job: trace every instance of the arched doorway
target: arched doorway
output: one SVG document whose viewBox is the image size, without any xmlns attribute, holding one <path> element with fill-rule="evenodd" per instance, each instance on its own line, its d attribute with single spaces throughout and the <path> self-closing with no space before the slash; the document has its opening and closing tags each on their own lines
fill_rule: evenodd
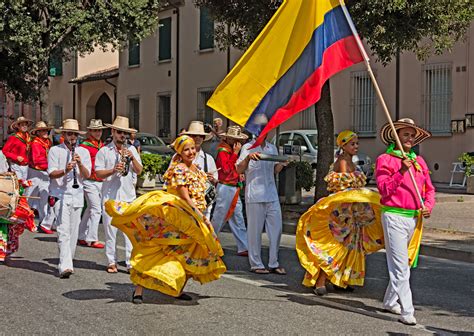
<svg viewBox="0 0 474 336">
<path fill-rule="evenodd" d="M 111 124 L 112 122 L 112 103 L 110 99 L 106 93 L 103 93 L 99 98 L 95 106 L 95 119 L 101 119 L 103 123 L 107 123 Z M 111 134 L 110 129 L 105 129 L 103 133 L 102 139 L 104 140 Z"/>
</svg>

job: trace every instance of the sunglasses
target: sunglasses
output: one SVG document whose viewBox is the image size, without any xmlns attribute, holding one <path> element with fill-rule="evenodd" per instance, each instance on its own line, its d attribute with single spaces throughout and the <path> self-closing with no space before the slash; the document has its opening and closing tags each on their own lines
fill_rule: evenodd
<svg viewBox="0 0 474 336">
<path fill-rule="evenodd" d="M 126 134 L 124 135 L 128 134 L 128 132 L 117 130 L 114 131 L 119 135 Z"/>
<path fill-rule="evenodd" d="M 77 136 L 78 136 L 78 134 L 74 132 L 65 132 L 65 135 L 68 136 L 74 136 L 72 135 Z"/>
</svg>

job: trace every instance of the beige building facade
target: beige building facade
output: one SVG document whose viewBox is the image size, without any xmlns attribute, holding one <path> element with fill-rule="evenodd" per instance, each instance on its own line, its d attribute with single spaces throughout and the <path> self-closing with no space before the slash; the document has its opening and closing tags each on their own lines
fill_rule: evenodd
<svg viewBox="0 0 474 336">
<path fill-rule="evenodd" d="M 154 34 L 137 43 L 130 43 L 128 48 L 119 52 L 100 52 L 65 63 L 62 76 L 54 77 L 51 81 L 48 105 L 49 119 L 57 124 L 61 118 L 75 117 L 85 126 L 91 118 L 101 118 L 107 123 L 117 115 L 124 115 L 130 118 L 132 126 L 143 132 L 154 133 L 169 142 L 192 120 L 202 120 L 208 124 L 219 114 L 205 106 L 206 101 L 242 53 L 236 50 L 218 50 L 213 41 L 213 24 L 206 12 L 197 8 L 189 1 L 181 1 L 181 6 L 160 11 L 160 22 Z M 452 165 L 461 153 L 474 151 L 474 101 L 472 93 L 474 86 L 474 71 L 470 68 L 474 51 L 474 24 L 470 30 L 466 42 L 458 44 L 451 53 L 431 57 L 425 62 L 418 62 L 411 52 L 400 56 L 399 117 L 412 117 L 417 123 L 433 132 L 434 137 L 420 146 L 419 151 L 428 160 L 433 179 L 438 182 L 449 182 Z M 378 132 L 386 119 L 363 64 L 359 64 L 337 75 L 330 80 L 336 133 L 345 129 L 355 129 L 361 136 L 361 150 L 374 158 L 385 150 L 378 138 Z M 390 111 L 395 120 L 396 94 L 396 64 L 385 67 L 373 61 L 373 68 Z M 282 126 L 281 130 L 315 128 L 314 107 L 297 115 Z"/>
</svg>

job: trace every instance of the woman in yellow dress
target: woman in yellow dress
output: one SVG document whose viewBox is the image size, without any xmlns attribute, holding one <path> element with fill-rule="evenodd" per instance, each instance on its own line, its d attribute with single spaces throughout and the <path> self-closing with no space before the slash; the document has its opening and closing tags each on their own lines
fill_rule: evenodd
<svg viewBox="0 0 474 336">
<path fill-rule="evenodd" d="M 151 192 L 143 195 L 130 204 L 111 200 L 106 203 L 106 210 L 113 218 L 112 224 L 127 234 L 133 245 L 131 261 L 131 280 L 136 286 L 132 300 L 136 304 L 143 302 L 143 288 L 153 289 L 182 300 L 192 300 L 190 296 L 182 292 L 187 280 L 191 278 L 203 284 L 217 279 L 227 270 L 221 258 L 223 251 L 209 221 L 202 213 L 206 209 L 205 192 L 207 179 L 205 174 L 192 163 L 196 154 L 194 142 L 191 137 L 184 135 L 177 138 L 173 144 L 176 154 L 170 166 L 164 175 L 165 183 L 162 191 Z"/>
<path fill-rule="evenodd" d="M 358 152 L 358 138 L 356 133 L 347 130 L 340 133 L 336 140 L 341 152 L 325 180 L 328 184 L 328 190 L 333 194 L 321 199 L 308 210 L 299 220 L 296 236 L 296 247 L 301 265 L 307 270 L 302 285 L 314 288 L 315 295 L 327 295 L 326 282 L 328 280 L 335 286 L 351 289 L 351 285 L 363 286 L 365 274 L 365 255 L 383 248 L 383 231 L 380 219 L 380 194 L 364 188 L 366 181 L 366 177 L 363 172 L 358 172 L 351 158 Z"/>
</svg>

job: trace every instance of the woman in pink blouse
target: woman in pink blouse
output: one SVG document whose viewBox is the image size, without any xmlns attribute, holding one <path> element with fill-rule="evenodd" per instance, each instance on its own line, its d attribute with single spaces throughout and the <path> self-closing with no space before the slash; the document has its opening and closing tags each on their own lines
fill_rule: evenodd
<svg viewBox="0 0 474 336">
<path fill-rule="evenodd" d="M 435 191 L 431 181 L 427 164 L 421 156 L 415 154 L 413 147 L 431 136 L 429 132 L 415 125 L 413 119 L 405 118 L 394 122 L 395 128 L 400 139 L 406 158 L 404 158 L 400 149 L 396 147 L 394 133 L 388 123 L 381 130 L 381 139 L 388 147 L 385 153 L 379 156 L 376 163 L 376 179 L 378 189 L 381 195 L 382 219 L 389 277 L 389 284 L 384 297 L 384 309 L 401 316 L 399 321 L 405 324 L 412 325 L 416 324 L 409 280 L 410 276 L 410 265 L 414 262 L 409 257 L 408 246 L 417 226 L 421 225 L 421 217 L 429 218 L 435 202 L 434 197 Z M 413 174 L 415 180 L 423 202 L 419 198 L 410 176 L 409 171 Z"/>
</svg>

